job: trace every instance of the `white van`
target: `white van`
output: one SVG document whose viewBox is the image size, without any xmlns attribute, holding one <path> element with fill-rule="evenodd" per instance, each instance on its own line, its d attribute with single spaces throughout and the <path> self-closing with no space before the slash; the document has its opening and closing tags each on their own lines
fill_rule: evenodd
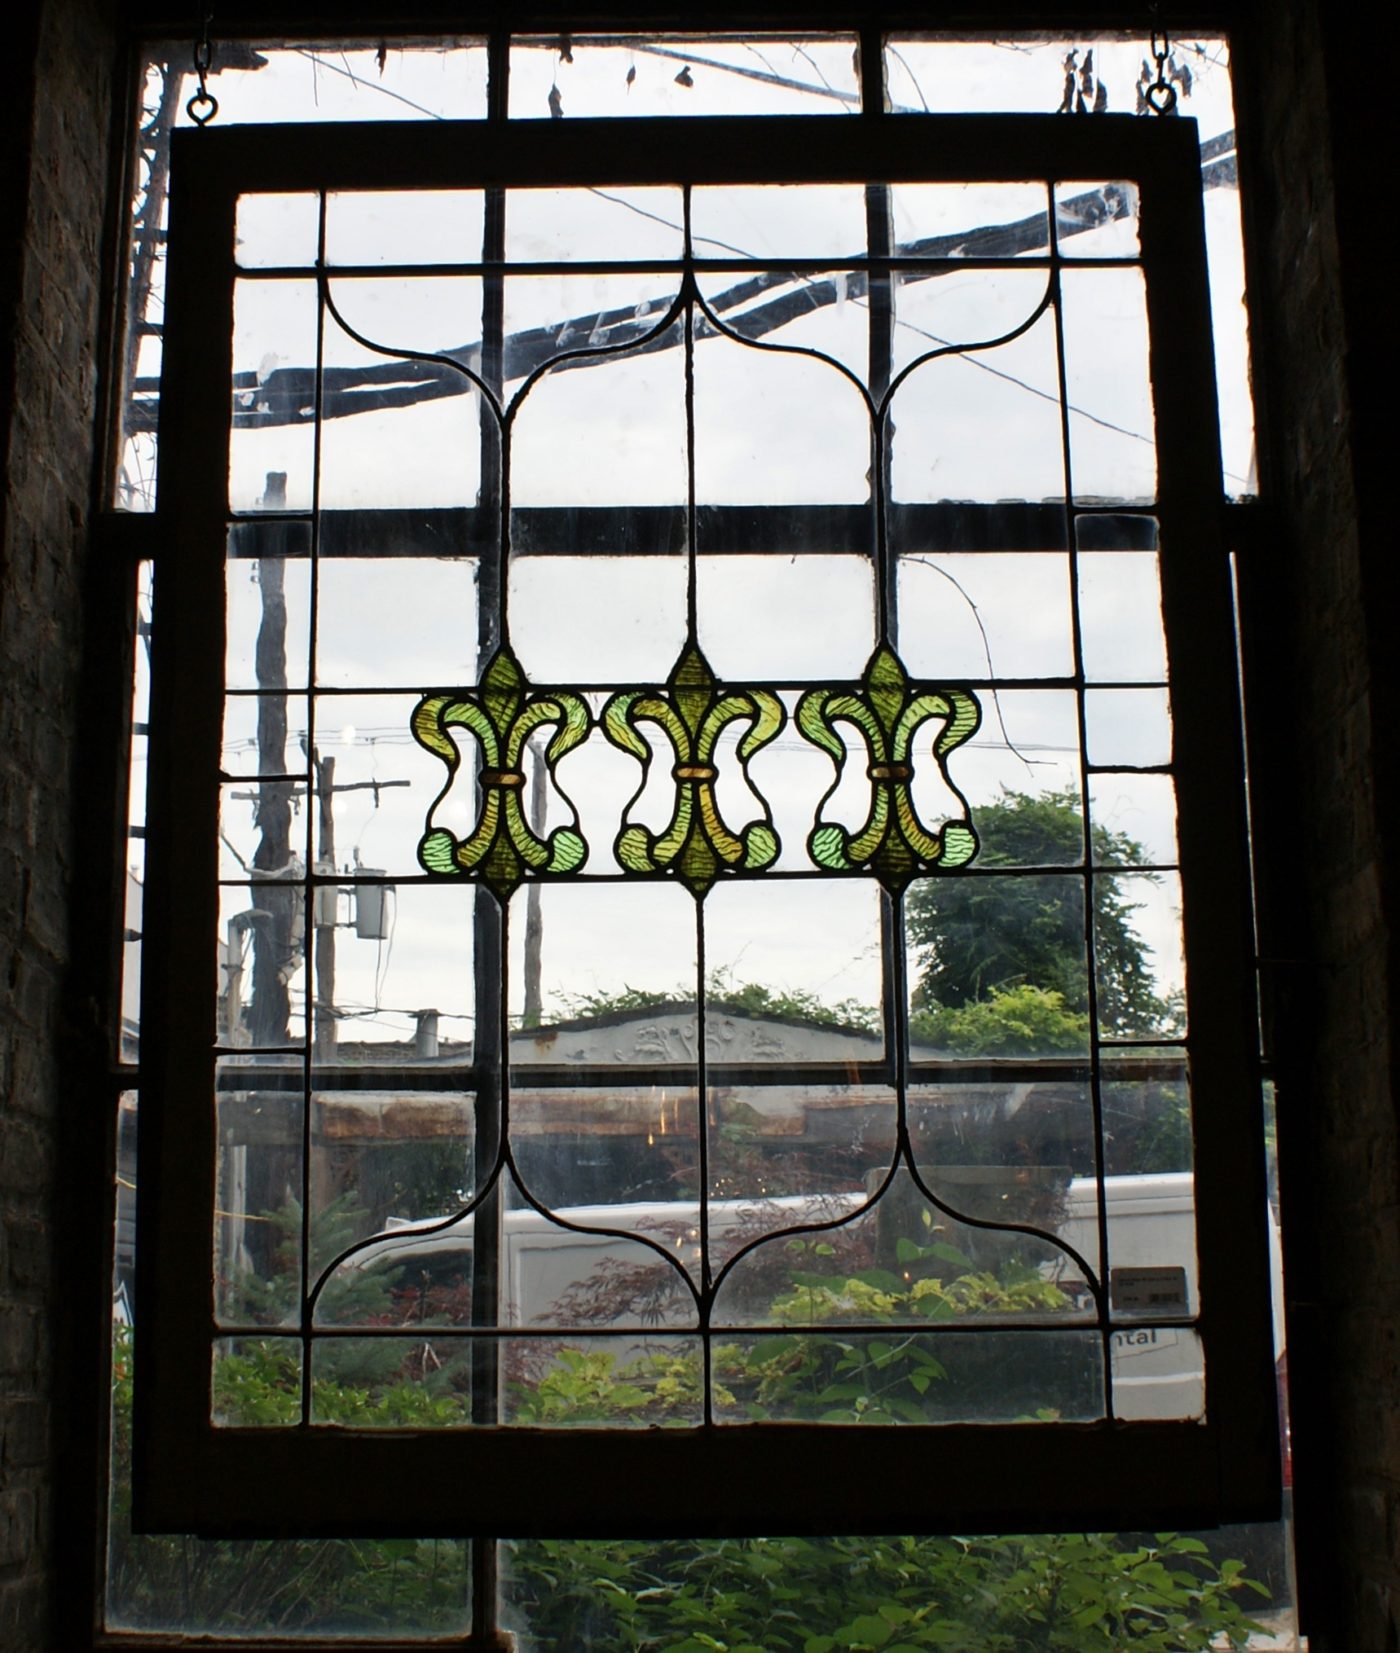
<svg viewBox="0 0 1400 1653">
<path fill-rule="evenodd" d="M 1194 1180 L 1190 1172 L 1111 1176 L 1104 1181 L 1110 1264 L 1109 1286 L 1112 1309 L 1118 1320 L 1191 1319 L 1199 1310 L 1194 1218 Z M 1200 1416 L 1204 1408 L 1203 1358 L 1196 1333 L 1188 1327 L 1127 1325 L 1112 1334 L 1115 1415 L 1127 1420 L 1171 1419 Z M 1077 1177 L 1068 1186 L 1068 1217 L 1059 1230 L 1064 1239 L 1092 1261 L 1099 1253 L 1095 1180 Z M 1277 1221 L 1270 1206 L 1268 1224 L 1275 1362 L 1284 1352 L 1282 1263 Z"/>
</svg>

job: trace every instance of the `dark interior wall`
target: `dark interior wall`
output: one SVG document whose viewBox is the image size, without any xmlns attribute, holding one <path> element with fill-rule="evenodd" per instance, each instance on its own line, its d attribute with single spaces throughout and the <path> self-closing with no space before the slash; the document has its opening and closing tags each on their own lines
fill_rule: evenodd
<svg viewBox="0 0 1400 1653">
<path fill-rule="evenodd" d="M 1329 8 L 1270 7 L 1265 25 L 1239 43 L 1241 177 L 1249 213 L 1251 308 L 1260 426 L 1264 532 L 1246 554 L 1249 691 L 1266 1003 L 1279 1060 L 1279 1152 L 1288 1286 L 1301 1584 L 1323 1627 L 1313 1642 L 1319 1653 L 1400 1648 L 1400 1144 L 1393 1083 L 1396 904 L 1394 566 L 1379 533 L 1380 380 L 1387 366 L 1388 305 L 1381 300 L 1386 230 L 1374 184 L 1382 149 L 1380 71 L 1361 29 Z"/>
<path fill-rule="evenodd" d="M 1380 559 L 1378 422 L 1379 232 L 1371 185 L 1384 153 L 1378 134 L 1380 51 L 1329 18 L 1322 33 L 1316 0 L 1289 0 L 1239 32 L 1241 168 L 1251 212 L 1253 310 L 1261 411 L 1261 476 L 1273 512 L 1244 569 L 1251 665 L 1252 747 L 1270 989 L 1280 1057 L 1286 1241 L 1294 1306 L 1290 1337 L 1298 1394 L 1298 1508 L 1318 1653 L 1393 1653 L 1400 1644 L 1400 1185 L 1390 1037 L 1394 952 L 1395 830 L 1386 784 L 1394 763 L 1393 577 Z M 91 1191 L 69 1157 L 84 1104 L 70 1080 L 74 1047 L 89 1039 L 69 969 L 70 938 L 94 924 L 93 904 L 73 893 L 81 843 L 105 859 L 111 836 L 74 802 L 92 754 L 93 706 L 80 700 L 98 382 L 103 224 L 108 201 L 111 112 L 120 52 L 102 0 L 42 0 L 8 26 L 7 165 L 0 183 L 0 438 L 5 450 L 0 512 L 0 1182 L 0 1645 L 22 1653 L 67 1646 L 46 1604 L 84 1599 L 86 1567 L 54 1546 L 54 1489 L 66 1456 L 86 1432 L 74 1366 L 62 1343 L 76 1304 L 64 1276 Z M 62 1479 L 72 1506 L 86 1500 L 82 1473 Z"/>
<path fill-rule="evenodd" d="M 80 767 L 84 565 L 89 533 L 98 364 L 114 36 L 99 4 L 74 1 L 22 7 L 7 24 L 6 144 L 0 200 L 0 382 L 4 475 L 0 503 L 0 919 L 0 1492 L 0 1646 L 24 1652 L 50 1645 L 48 1604 L 63 1575 L 54 1548 L 55 1463 L 65 1427 L 53 1403 L 64 1302 L 55 1279 L 61 1110 L 69 1101 L 61 1073 L 74 1022 L 68 977 L 74 861 L 79 841 L 74 798 Z"/>
</svg>

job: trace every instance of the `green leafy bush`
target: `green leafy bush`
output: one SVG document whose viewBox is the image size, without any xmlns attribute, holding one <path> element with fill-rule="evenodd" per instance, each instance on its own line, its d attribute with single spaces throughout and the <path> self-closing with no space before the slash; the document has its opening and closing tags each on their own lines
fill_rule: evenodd
<svg viewBox="0 0 1400 1653">
<path fill-rule="evenodd" d="M 1252 1589 L 1235 1563 L 1213 1564 L 1199 1538 L 1162 1533 L 1139 1541 L 1113 1535 L 1057 1535 L 984 1539 L 930 1538 L 710 1540 L 690 1543 L 531 1541 L 508 1546 L 506 1596 L 509 1619 L 523 1630 L 524 1646 L 544 1650 L 607 1648 L 618 1653 L 905 1653 L 926 1648 L 968 1653 L 1188 1653 L 1215 1647 L 1245 1647 L 1253 1624 L 1238 1598 Z"/>
<path fill-rule="evenodd" d="M 537 1653 L 606 1648 L 621 1653 L 877 1653 L 943 1648 L 958 1653 L 1178 1653 L 1245 1645 L 1252 1625 L 1240 1597 L 1264 1593 L 1235 1561 L 1214 1562 L 1200 1539 L 1167 1533 L 1138 1541 L 1117 1534 L 988 1538 L 765 1539 L 662 1542 L 523 1541 L 505 1547 L 505 1611 Z M 130 1332 L 117 1328 L 114 1366 L 114 1464 L 109 1596 L 114 1622 L 134 1627 L 177 1626 L 228 1634 L 276 1631 L 423 1634 L 463 1625 L 468 1608 L 468 1547 L 448 1541 L 226 1541 L 130 1532 Z M 868 1349 L 843 1374 L 840 1336 L 820 1352 L 780 1335 L 716 1357 L 757 1395 L 787 1407 L 818 1370 L 827 1380 L 811 1401 L 828 1415 L 876 1415 L 889 1404 L 880 1387 L 894 1370 L 913 1395 L 945 1378 L 937 1364 L 901 1355 L 898 1338 Z M 685 1411 L 698 1399 L 698 1374 L 684 1363 L 648 1356 L 615 1370 L 612 1356 L 565 1350 L 535 1390 L 533 1422 L 591 1421 L 625 1413 Z M 432 1427 L 465 1421 L 464 1401 L 405 1382 L 378 1393 L 349 1383 L 318 1386 L 317 1410 L 345 1424 Z M 249 1342 L 237 1357 L 221 1363 L 216 1402 L 248 1424 L 285 1421 L 296 1389 L 294 1366 L 273 1339 Z M 1017 1287 L 961 1278 L 949 1290 L 1015 1294 Z"/>
</svg>

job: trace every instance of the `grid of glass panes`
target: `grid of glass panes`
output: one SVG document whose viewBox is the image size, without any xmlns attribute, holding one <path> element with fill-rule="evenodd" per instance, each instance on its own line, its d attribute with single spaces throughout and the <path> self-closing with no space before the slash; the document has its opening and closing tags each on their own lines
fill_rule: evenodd
<svg viewBox="0 0 1400 1653">
<path fill-rule="evenodd" d="M 246 1425 L 239 1385 L 254 1350 L 275 1369 L 260 1423 L 338 1422 L 347 1392 L 370 1396 L 354 1423 L 716 1424 L 762 1417 L 861 1421 L 1200 1414 L 1169 710 L 1157 575 L 1153 422 L 1134 188 L 1089 179 L 1072 183 L 244 195 L 238 217 L 219 964 L 216 1418 Z M 801 724 L 803 695 L 854 696 L 880 643 L 896 650 L 912 683 L 976 697 L 981 725 L 940 767 L 926 726 L 909 783 L 917 818 L 932 829 L 970 819 L 982 851 L 968 867 L 883 887 L 873 863 L 836 877 L 812 858 L 819 823 L 859 833 L 881 764 L 850 715 L 832 722 L 842 765 Z M 721 822 L 772 826 L 771 862 L 683 882 L 676 862 L 626 866 L 624 832 L 663 839 L 698 755 L 667 743 L 661 718 L 633 722 L 653 761 L 610 738 L 609 705 L 639 688 L 662 700 L 691 647 L 726 691 L 776 700 L 784 726 L 746 757 L 753 717 L 722 724 L 705 756 Z M 557 717 L 505 764 L 457 722 L 448 762 L 413 733 L 422 696 L 465 704 L 505 643 L 531 692 L 579 697 L 588 738 L 548 755 Z M 424 872 L 419 845 L 434 831 L 464 845 L 492 800 L 541 842 L 576 832 L 588 858 L 509 887 Z M 1166 1167 L 1171 1238 L 1147 1240 L 1128 1176 Z"/>
</svg>

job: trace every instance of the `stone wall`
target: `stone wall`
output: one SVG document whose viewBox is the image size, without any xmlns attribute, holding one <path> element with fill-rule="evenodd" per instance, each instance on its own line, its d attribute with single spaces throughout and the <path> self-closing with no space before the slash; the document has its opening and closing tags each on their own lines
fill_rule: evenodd
<svg viewBox="0 0 1400 1653">
<path fill-rule="evenodd" d="M 113 51 L 95 5 L 20 7 L 7 79 L 3 259 L 0 269 L 0 387 L 6 394 L 1 435 L 5 452 L 0 561 L 0 956 L 0 1645 L 17 1653 L 49 1645 L 47 1606 L 55 1583 L 53 1389 L 55 1377 L 53 1245 L 69 944 L 83 573 L 90 517 L 93 438 L 98 382 L 96 355 Z"/>
</svg>

